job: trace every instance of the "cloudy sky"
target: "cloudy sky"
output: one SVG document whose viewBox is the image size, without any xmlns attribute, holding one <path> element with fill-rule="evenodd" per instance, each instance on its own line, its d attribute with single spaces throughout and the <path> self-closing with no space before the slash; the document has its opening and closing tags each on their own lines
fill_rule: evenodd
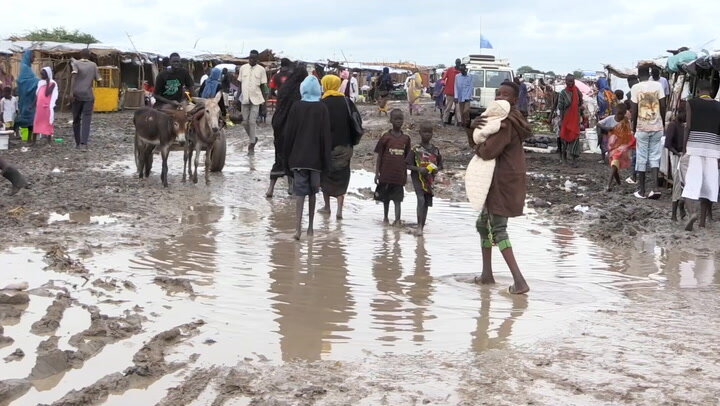
<svg viewBox="0 0 720 406">
<path fill-rule="evenodd" d="M 443 2 L 408 1 L 404 0 L 349 2 L 326 2 L 334 7 L 323 7 L 321 1 L 176 0 L 72 1 L 35 0 L 30 3 L 9 0 L 1 9 L 8 14 L 0 25 L 0 37 L 5 38 L 12 34 L 21 34 L 31 29 L 61 26 L 90 33 L 105 43 L 129 45 L 128 33 L 139 49 L 164 51 L 191 50 L 245 54 L 250 50 L 270 48 L 283 55 L 306 60 L 397 61 L 411 61 L 421 64 L 451 64 L 455 58 L 478 52 L 480 33 L 492 43 L 496 54 L 503 58 L 509 58 L 513 66 L 530 65 L 538 69 L 564 73 L 580 68 L 586 70 L 600 69 L 605 62 L 627 67 L 639 60 L 665 55 L 665 50 L 682 46 L 713 48 L 715 42 L 720 49 L 720 32 L 716 28 L 720 13 L 720 0 L 692 0 L 692 10 L 682 10 L 674 0 L 609 0 L 590 2 L 562 0 L 533 1 L 529 0 Z"/>
</svg>

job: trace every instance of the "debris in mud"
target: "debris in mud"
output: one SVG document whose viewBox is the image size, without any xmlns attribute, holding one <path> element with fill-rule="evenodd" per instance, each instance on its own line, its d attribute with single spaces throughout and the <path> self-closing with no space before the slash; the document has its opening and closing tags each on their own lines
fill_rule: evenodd
<svg viewBox="0 0 720 406">
<path fill-rule="evenodd" d="M 63 247 L 59 245 L 55 245 L 45 254 L 44 258 L 48 265 L 45 269 L 50 269 L 63 272 L 82 274 L 90 273 L 81 262 L 71 258 Z"/>
<path fill-rule="evenodd" d="M 18 348 L 12 353 L 3 359 L 7 362 L 9 362 L 18 361 L 25 357 L 25 353 L 19 348 Z"/>
<path fill-rule="evenodd" d="M 208 345 L 212 345 L 217 343 L 217 341 L 213 339 L 206 339 L 204 342 L 204 344 Z"/>
<path fill-rule="evenodd" d="M 182 278 L 174 278 L 163 276 L 159 276 L 154 278 L 154 282 L 159 285 L 168 293 L 175 293 L 182 292 L 194 295 L 195 293 L 190 280 Z"/>
<path fill-rule="evenodd" d="M 134 366 L 127 368 L 123 373 L 119 372 L 105 376 L 91 385 L 80 390 L 72 390 L 62 398 L 51 405 L 54 406 L 66 406 L 95 405 L 103 403 L 111 393 L 116 394 L 123 393 L 131 388 L 145 386 L 170 373 L 175 372 L 187 364 L 178 362 L 170 363 L 165 362 L 165 350 L 169 347 L 173 346 L 185 339 L 198 333 L 199 327 L 203 325 L 204 321 L 191 322 L 160 333 L 155 336 L 136 353 L 133 358 Z"/>
<path fill-rule="evenodd" d="M 4 329 L 2 325 L 0 325 L 0 348 L 2 348 L 10 345 L 15 341 L 11 337 L 7 337 L 3 335 L 4 333 Z"/>
<path fill-rule="evenodd" d="M 71 305 L 72 299 L 67 294 L 59 293 L 54 301 L 47 309 L 45 315 L 31 326 L 31 331 L 33 334 L 40 335 L 52 333 L 59 327 L 64 311 Z"/>
<path fill-rule="evenodd" d="M 94 286 L 103 289 L 107 291 L 115 291 L 119 290 L 119 280 L 112 278 L 107 278 L 103 279 L 99 278 L 93 281 L 92 284 Z"/>
<path fill-rule="evenodd" d="M 0 290 L 5 291 L 23 291 L 28 290 L 29 286 L 28 282 L 22 281 L 24 282 L 18 282 L 10 283 Z"/>
</svg>

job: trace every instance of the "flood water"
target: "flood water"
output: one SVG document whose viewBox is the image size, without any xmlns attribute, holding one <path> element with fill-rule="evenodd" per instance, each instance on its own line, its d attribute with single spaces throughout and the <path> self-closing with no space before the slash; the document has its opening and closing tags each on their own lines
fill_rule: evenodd
<svg viewBox="0 0 720 406">
<path fill-rule="evenodd" d="M 201 318 L 205 323 L 200 334 L 178 348 L 178 359 L 199 353 L 198 365 L 234 365 L 245 357 L 263 356 L 274 362 L 296 360 L 353 360 L 369 354 L 405 354 L 446 351 L 475 352 L 511 346 L 531 347 L 535 343 L 567 335 L 572 322 L 600 311 L 620 310 L 630 302 L 629 293 L 645 289 L 718 289 L 717 260 L 712 253 L 670 253 L 656 249 L 651 241 L 643 241 L 623 252 L 608 252 L 576 234 L 570 226 L 559 226 L 532 213 L 510 221 L 509 232 L 520 265 L 532 289 L 528 296 L 511 296 L 505 290 L 512 281 L 497 250 L 494 259 L 497 287 L 480 287 L 470 282 L 481 269 L 480 241 L 474 227 L 477 214 L 466 204 L 435 199 L 423 239 L 410 234 L 415 220 L 415 194 L 406 191 L 402 217 L 407 226 L 397 228 L 382 226 L 382 207 L 367 197 L 374 175 L 361 170 L 354 171 L 343 220 L 317 215 L 315 237 L 294 241 L 294 201 L 285 196 L 285 180 L 279 180 L 275 198 L 268 200 L 263 196 L 273 155 L 263 150 L 253 158 L 230 151 L 225 172 L 211 177 L 211 185 L 182 185 L 208 194 L 207 204 L 185 207 L 177 220 L 185 225 L 183 233 L 159 242 L 149 252 L 130 249 L 99 250 L 82 262 L 95 275 L 134 283 L 136 290 L 102 291 L 102 296 L 81 278 L 44 270 L 43 252 L 30 247 L 13 247 L 0 255 L 6 281 L 24 280 L 36 288 L 51 279 L 64 286 L 73 286 L 72 295 L 82 303 L 96 305 L 105 314 L 118 316 L 138 305 L 149 320 L 143 324 L 143 333 L 110 345 L 80 368 L 34 383 L 34 388 L 13 405 L 50 403 L 71 390 L 82 388 L 96 379 L 132 365 L 132 356 L 148 338 L 166 329 Z M 53 299 L 31 295 L 31 303 L 19 321 L 4 325 L 6 334 L 17 341 L 0 351 L 0 358 L 20 346 L 27 356 L 18 362 L 0 364 L 2 378 L 26 378 L 35 363 L 34 349 L 45 338 L 30 333 L 30 325 L 41 317 Z M 56 335 L 61 336 L 60 349 L 71 349 L 67 337 L 90 326 L 89 312 L 73 305 L 65 313 Z M 121 232 L 130 220 L 122 217 L 96 217 L 89 214 L 55 213 L 51 221 L 76 221 L 81 227 L 103 227 Z M 176 381 L 171 376 L 148 388 L 109 398 L 108 404 L 144 403 L 158 399 Z M 194 292 L 166 292 L 152 280 L 157 276 L 181 277 L 191 280 Z M 183 167 L 178 153 L 171 157 L 171 170 Z"/>
</svg>

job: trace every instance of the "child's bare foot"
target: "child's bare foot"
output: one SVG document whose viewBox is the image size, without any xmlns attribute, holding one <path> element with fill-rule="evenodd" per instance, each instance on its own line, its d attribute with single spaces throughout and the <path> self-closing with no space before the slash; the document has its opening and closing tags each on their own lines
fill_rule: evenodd
<svg viewBox="0 0 720 406">
<path fill-rule="evenodd" d="M 313 228 L 308 228 L 307 233 L 308 236 L 312 236 L 314 235 L 314 231 Z"/>
<path fill-rule="evenodd" d="M 330 215 L 331 213 L 331 211 L 329 207 L 325 206 L 318 210 L 318 214 L 319 213 L 326 215 Z"/>
<path fill-rule="evenodd" d="M 508 293 L 516 295 L 526 294 L 530 289 L 528 288 L 530 287 L 525 284 L 518 286 L 514 284 L 509 287 L 508 288 Z"/>
<path fill-rule="evenodd" d="M 415 236 L 422 237 L 424 235 L 424 231 L 423 228 L 418 228 L 414 233 Z"/>
<path fill-rule="evenodd" d="M 401 220 L 395 220 L 392 225 L 394 227 L 399 227 L 403 224 L 401 224 Z"/>
<path fill-rule="evenodd" d="M 493 275 L 487 275 L 483 273 L 478 277 L 476 276 L 473 281 L 477 284 L 487 285 L 491 285 L 496 283 L 494 279 Z"/>
<path fill-rule="evenodd" d="M 301 237 L 301 232 L 299 231 L 297 231 L 294 236 L 294 239 L 299 241 Z"/>
<path fill-rule="evenodd" d="M 385 225 L 389 225 L 390 223 L 388 218 L 384 218 L 383 220 L 383 224 Z"/>
<path fill-rule="evenodd" d="M 685 228 L 686 231 L 693 231 L 694 225 L 694 224 L 698 219 L 697 215 L 692 215 L 688 221 Z"/>
</svg>

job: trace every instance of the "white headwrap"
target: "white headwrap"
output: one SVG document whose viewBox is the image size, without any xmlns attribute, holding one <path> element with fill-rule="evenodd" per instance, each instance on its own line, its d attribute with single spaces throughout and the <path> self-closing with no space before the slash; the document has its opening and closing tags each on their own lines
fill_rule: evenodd
<svg viewBox="0 0 720 406">
<path fill-rule="evenodd" d="M 57 83 L 53 79 L 53 73 L 51 67 L 44 67 L 43 70 L 47 73 L 48 80 L 40 80 L 36 91 L 36 95 L 39 95 L 42 88 L 43 93 L 45 90 L 43 87 L 48 85 L 48 82 L 54 84 L 50 100 L 50 113 L 49 118 L 50 124 L 54 124 L 54 110 L 58 97 L 59 93 Z"/>
</svg>

